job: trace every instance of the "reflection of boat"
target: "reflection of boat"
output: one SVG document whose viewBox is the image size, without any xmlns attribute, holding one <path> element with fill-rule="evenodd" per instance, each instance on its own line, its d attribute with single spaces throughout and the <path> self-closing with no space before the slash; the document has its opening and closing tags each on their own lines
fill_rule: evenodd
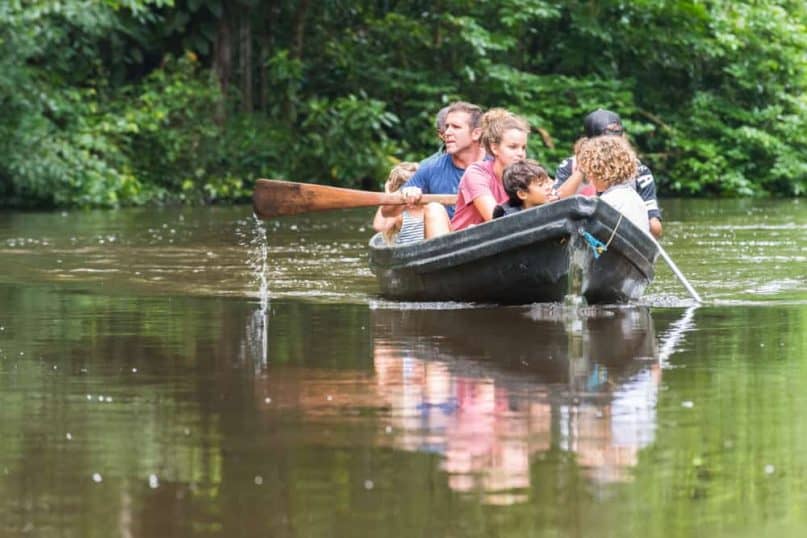
<svg viewBox="0 0 807 538">
<path fill-rule="evenodd" d="M 424 357 L 442 358 L 465 376 L 477 372 L 504 380 L 555 383 L 570 383 L 570 370 L 584 363 L 627 375 L 646 366 L 656 355 L 655 334 L 649 308 L 639 306 L 615 308 L 592 307 L 576 310 L 554 305 L 535 305 L 531 307 L 481 308 L 449 310 L 374 310 L 372 315 L 374 343 L 391 341 L 403 344 L 411 351 L 428 351 Z"/>
<path fill-rule="evenodd" d="M 659 253 L 653 240 L 606 203 L 598 199 L 576 196 L 423 242 L 400 246 L 387 246 L 380 234 L 370 240 L 370 265 L 380 284 L 382 295 L 396 299 L 424 301 L 452 300 L 512 304 L 561 301 L 570 291 L 584 296 L 589 304 L 623 303 L 639 298 L 654 277 L 654 263 Z M 607 249 L 597 258 L 589 241 L 607 245 Z M 579 268 L 579 287 L 575 269 Z"/>
</svg>

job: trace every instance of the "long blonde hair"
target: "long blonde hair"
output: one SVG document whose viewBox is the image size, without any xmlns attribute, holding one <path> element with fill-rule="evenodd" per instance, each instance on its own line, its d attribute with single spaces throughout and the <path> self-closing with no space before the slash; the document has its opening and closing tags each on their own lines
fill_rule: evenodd
<svg viewBox="0 0 807 538">
<path fill-rule="evenodd" d="M 397 192 L 414 174 L 417 171 L 419 164 L 415 162 L 411 162 L 403 161 L 392 168 L 385 183 L 384 189 L 386 193 L 390 193 Z M 400 221 L 388 230 L 385 230 L 382 234 L 385 240 L 388 244 L 392 244 L 396 235 L 400 229 Z"/>
<path fill-rule="evenodd" d="M 517 129 L 529 135 L 530 129 L 529 123 L 523 118 L 503 108 L 492 108 L 482 115 L 481 124 L 482 135 L 481 140 L 488 154 L 493 155 L 492 146 L 500 143 L 505 132 L 511 129 Z"/>
<path fill-rule="evenodd" d="M 403 161 L 392 168 L 385 183 L 384 189 L 386 193 L 391 193 L 396 192 L 405 184 L 407 180 L 411 178 L 417 170 L 419 165 L 415 162 L 411 162 Z"/>
</svg>

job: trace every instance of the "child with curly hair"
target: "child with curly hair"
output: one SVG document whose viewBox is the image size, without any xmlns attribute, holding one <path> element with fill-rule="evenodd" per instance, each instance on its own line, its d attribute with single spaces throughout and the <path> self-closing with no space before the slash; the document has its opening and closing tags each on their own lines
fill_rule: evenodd
<svg viewBox="0 0 807 538">
<path fill-rule="evenodd" d="M 643 231 L 650 233 L 650 225 L 646 205 L 630 182 L 637 172 L 637 156 L 625 138 L 613 136 L 601 136 L 583 140 L 577 148 L 576 160 L 580 169 L 592 182 L 601 198 L 620 212 Z"/>
</svg>

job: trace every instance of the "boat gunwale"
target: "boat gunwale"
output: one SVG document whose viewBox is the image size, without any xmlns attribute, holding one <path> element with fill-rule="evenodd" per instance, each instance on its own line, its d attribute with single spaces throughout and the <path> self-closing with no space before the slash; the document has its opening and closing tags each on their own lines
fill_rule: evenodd
<svg viewBox="0 0 807 538">
<path fill-rule="evenodd" d="M 376 267 L 388 270 L 410 270 L 420 273 L 434 271 L 453 266 L 458 266 L 525 246 L 529 243 L 567 237 L 571 239 L 583 228 L 610 248 L 619 251 L 648 278 L 652 278 L 653 268 L 658 252 L 652 240 L 647 234 L 625 219 L 620 219 L 620 213 L 597 198 L 574 196 L 569 198 L 523 211 L 442 236 L 406 245 L 388 245 L 380 235 L 376 234 L 369 242 L 371 268 Z"/>
</svg>

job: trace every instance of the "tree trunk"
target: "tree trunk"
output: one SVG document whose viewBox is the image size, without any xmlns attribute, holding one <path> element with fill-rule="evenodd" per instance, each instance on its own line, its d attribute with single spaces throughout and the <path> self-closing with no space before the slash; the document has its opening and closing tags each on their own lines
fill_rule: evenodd
<svg viewBox="0 0 807 538">
<path fill-rule="evenodd" d="M 305 29 L 305 19 L 307 10 L 309 6 L 309 0 L 300 0 L 294 13 L 292 28 L 292 41 L 290 55 L 290 60 L 301 60 L 303 52 Z M 297 119 L 297 90 L 295 82 L 291 82 L 284 105 L 284 115 L 288 124 L 293 126 Z"/>
<path fill-rule="evenodd" d="M 218 21 L 216 39 L 214 45 L 213 68 L 218 80 L 222 94 L 222 99 L 219 104 L 216 111 L 216 117 L 217 121 L 222 122 L 226 119 L 226 100 L 229 90 L 230 83 L 232 75 L 232 63 L 231 32 L 229 20 L 225 12 Z"/>
<path fill-rule="evenodd" d="M 252 45 L 251 11 L 247 7 L 242 13 L 240 19 L 239 38 L 241 82 L 241 110 L 246 113 L 252 112 L 253 108 L 253 86 Z"/>
<path fill-rule="evenodd" d="M 294 14 L 293 23 L 293 39 L 291 53 L 292 59 L 301 59 L 303 50 L 304 42 L 305 19 L 309 4 L 309 0 L 300 0 Z"/>
</svg>

